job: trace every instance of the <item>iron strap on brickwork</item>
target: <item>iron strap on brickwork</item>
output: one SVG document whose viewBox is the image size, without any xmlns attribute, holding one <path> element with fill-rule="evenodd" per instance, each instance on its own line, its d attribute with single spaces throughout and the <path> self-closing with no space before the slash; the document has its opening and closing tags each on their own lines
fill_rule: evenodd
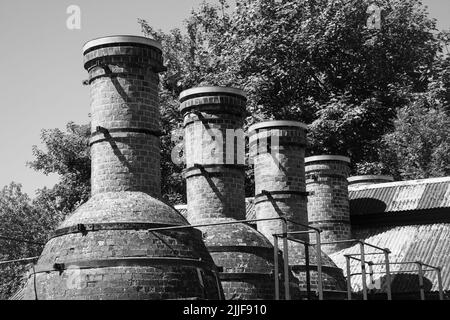
<svg viewBox="0 0 450 320">
<path fill-rule="evenodd" d="M 142 231 L 146 231 L 150 230 L 154 228 L 158 228 L 179 227 L 176 225 L 172 225 L 153 223 L 97 223 L 93 224 L 79 224 L 72 226 L 64 228 L 59 229 L 54 232 L 50 239 L 70 234 L 75 234 L 80 233 L 86 235 L 91 232 L 105 231 L 116 230 L 127 230 Z"/>
<path fill-rule="evenodd" d="M 201 258 L 197 259 L 193 259 L 177 257 L 134 257 L 132 258 L 125 258 L 105 259 L 89 260 L 73 262 L 57 263 L 50 265 L 44 265 L 37 268 L 35 273 L 47 273 L 57 271 L 61 273 L 66 270 L 75 269 L 95 269 L 100 268 L 123 267 L 129 267 L 140 266 L 138 267 L 169 264 L 173 264 L 175 261 L 180 262 L 180 266 L 210 267 L 209 263 L 203 262 Z"/>
</svg>

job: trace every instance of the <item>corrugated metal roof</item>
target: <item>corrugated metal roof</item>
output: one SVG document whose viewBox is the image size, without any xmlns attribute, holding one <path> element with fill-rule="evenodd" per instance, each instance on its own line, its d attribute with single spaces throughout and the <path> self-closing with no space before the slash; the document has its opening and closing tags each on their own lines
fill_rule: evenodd
<svg viewBox="0 0 450 320">
<path fill-rule="evenodd" d="M 361 186 L 349 187 L 350 206 L 352 215 L 362 215 L 379 213 L 398 212 L 445 208 L 450 208 L 450 177 L 439 178 L 378 184 Z"/>
<path fill-rule="evenodd" d="M 362 240 L 366 242 L 382 248 L 387 248 L 391 250 L 390 259 L 391 262 L 399 262 L 420 261 L 427 264 L 435 266 L 442 267 L 442 278 L 444 290 L 450 290 L 450 224 L 430 224 L 428 225 L 416 225 L 393 227 L 353 230 L 354 237 Z M 418 292 L 418 280 L 417 273 L 405 273 L 398 275 L 393 275 L 393 291 L 410 292 Z M 330 256 L 339 267 L 346 271 L 345 254 L 355 254 L 359 253 L 359 245 L 354 246 L 330 255 Z M 438 291 L 438 285 L 437 276 L 435 272 L 427 272 L 424 274 L 425 280 L 425 287 L 427 291 Z M 404 271 L 417 268 L 413 265 L 391 265 L 391 271 Z M 353 289 L 356 291 L 362 290 L 361 276 L 352 276 Z M 369 255 L 366 259 L 375 263 L 383 263 L 385 258 L 381 255 Z M 358 261 L 352 261 L 351 266 L 351 273 L 358 273 L 362 271 Z M 374 275 L 374 279 L 384 287 L 384 275 Z M 384 266 L 374 266 L 374 272 L 384 272 Z M 368 247 L 365 252 L 377 252 Z"/>
</svg>

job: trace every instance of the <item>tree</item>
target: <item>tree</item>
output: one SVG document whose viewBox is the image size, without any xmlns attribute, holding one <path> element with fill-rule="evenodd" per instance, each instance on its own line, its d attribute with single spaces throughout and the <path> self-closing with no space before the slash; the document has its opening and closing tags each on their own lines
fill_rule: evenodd
<svg viewBox="0 0 450 320">
<path fill-rule="evenodd" d="M 397 118 L 394 122 L 395 130 L 384 137 L 384 142 L 386 147 L 383 152 L 384 162 L 396 169 L 393 173 L 398 177 L 407 180 L 446 176 L 450 175 L 450 116 L 447 108 L 440 104 L 436 103 L 436 99 L 430 100 L 426 95 L 420 95 L 410 104 L 399 110 Z"/>
<path fill-rule="evenodd" d="M 66 125 L 66 132 L 61 131 L 60 129 L 42 130 L 41 139 L 45 147 L 43 151 L 35 146 L 33 148 L 33 154 L 36 159 L 28 163 L 30 167 L 45 174 L 58 174 L 61 180 L 51 189 L 45 188 L 38 191 L 35 203 L 43 210 L 54 212 L 64 215 L 70 214 L 79 206 L 88 200 L 90 196 L 90 179 L 91 165 L 88 141 L 90 136 L 90 129 L 89 125 L 77 125 L 71 122 Z"/>
<path fill-rule="evenodd" d="M 442 43 L 436 34 L 436 24 L 419 0 L 388 0 L 375 2 L 382 10 L 381 30 L 367 28 L 369 2 L 341 0 L 295 1 L 241 0 L 236 2 L 236 8 L 231 9 L 224 0 L 217 5 L 204 3 L 187 18 L 185 33 L 177 29 L 167 33 L 156 31 L 144 20 L 139 20 L 145 35 L 161 41 L 169 72 L 162 75 L 161 87 L 170 95 L 170 110 L 175 110 L 179 93 L 194 86 L 209 85 L 221 85 L 241 87 L 249 94 L 247 126 L 259 120 L 274 119 L 298 120 L 310 124 L 308 154 L 334 153 L 352 156 L 353 173 L 388 172 L 391 168 L 382 162 L 383 136 L 393 131 L 396 112 L 409 102 L 411 94 L 428 91 L 433 78 L 442 80 L 442 75 L 435 73 L 438 53 L 442 51 Z M 180 115 L 173 111 L 172 130 L 181 122 Z M 249 168 L 247 177 L 250 183 L 252 174 Z M 174 179 L 181 185 L 181 179 L 178 174 Z"/>
<path fill-rule="evenodd" d="M 0 222 L 1 228 L 0 237 L 0 261 L 21 259 L 38 256 L 43 247 L 37 243 L 45 243 L 57 218 L 52 214 L 46 211 L 38 210 L 33 204 L 30 198 L 23 192 L 20 184 L 12 183 L 0 190 Z M 21 283 L 23 274 L 28 268 L 27 263 L 8 263 L 10 264 L 0 265 L 0 300 L 9 298 L 19 287 Z"/>
</svg>

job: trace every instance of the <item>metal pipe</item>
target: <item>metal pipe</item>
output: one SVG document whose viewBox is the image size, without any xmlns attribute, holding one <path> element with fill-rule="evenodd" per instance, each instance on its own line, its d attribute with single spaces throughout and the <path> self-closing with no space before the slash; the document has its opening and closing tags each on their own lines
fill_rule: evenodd
<svg viewBox="0 0 450 320">
<path fill-rule="evenodd" d="M 374 278 L 373 264 L 369 262 L 368 261 L 369 271 L 369 278 L 371 286 L 372 287 L 373 287 L 375 283 Z"/>
<path fill-rule="evenodd" d="M 348 300 L 352 300 L 351 282 L 351 272 L 350 261 L 350 257 L 346 255 L 345 257 L 346 259 L 347 280 L 347 298 Z"/>
<path fill-rule="evenodd" d="M 312 231 L 293 231 L 285 233 L 288 235 L 308 234 L 311 234 L 317 232 L 314 230 L 310 230 Z"/>
<path fill-rule="evenodd" d="M 365 256 L 376 255 L 381 255 L 385 254 L 382 252 L 378 252 L 380 253 L 365 253 Z M 358 253 L 356 254 L 346 254 L 349 256 L 359 256 L 360 254 Z"/>
<path fill-rule="evenodd" d="M 14 260 L 2 261 L 0 261 L 0 265 L 8 264 L 13 263 L 22 262 L 31 261 L 39 259 L 39 257 L 33 257 L 29 258 L 19 259 Z"/>
<path fill-rule="evenodd" d="M 305 243 L 304 245 L 305 249 L 305 259 L 306 277 L 306 281 L 307 299 L 310 300 L 311 300 L 311 296 L 310 269 L 310 265 L 309 248 L 309 244 Z"/>
<path fill-rule="evenodd" d="M 421 300 L 425 300 L 424 284 L 423 277 L 423 270 L 421 262 L 416 262 L 417 266 L 418 266 L 419 282 L 420 296 Z"/>
<path fill-rule="evenodd" d="M 441 272 L 441 268 L 436 268 L 438 282 L 439 292 L 439 298 L 440 300 L 444 300 L 443 288 Z"/>
<path fill-rule="evenodd" d="M 390 268 L 389 255 L 390 251 L 386 249 L 384 253 L 385 257 L 385 272 L 386 276 L 387 294 L 387 298 L 390 302 L 392 299 L 392 293 L 391 282 L 392 284 Z"/>
<path fill-rule="evenodd" d="M 365 242 L 357 239 L 352 239 L 350 240 L 346 240 L 334 241 L 322 243 L 322 245 L 338 244 L 345 243 L 358 243 L 362 244 L 366 246 L 368 246 L 381 251 L 382 251 L 386 250 L 382 248 Z"/>
<path fill-rule="evenodd" d="M 274 267 L 275 287 L 275 300 L 280 300 L 279 283 L 279 271 L 278 246 L 278 236 L 274 235 Z"/>
<path fill-rule="evenodd" d="M 146 231 L 151 232 L 161 231 L 176 230 L 180 229 L 197 228 L 214 226 L 229 225 L 247 223 L 254 222 L 269 221 L 280 220 L 286 223 L 286 219 L 282 217 L 279 217 L 275 218 L 256 219 L 244 220 L 240 220 L 224 222 L 211 223 L 207 224 L 189 225 L 172 226 L 168 227 L 162 227 L 156 228 L 146 229 Z M 294 223 L 296 222 L 291 222 Z"/>
<path fill-rule="evenodd" d="M 290 300 L 289 276 L 289 261 L 288 246 L 287 231 L 288 233 L 287 227 L 287 223 L 285 220 L 282 225 L 283 233 L 284 233 L 283 238 L 283 243 L 284 263 L 284 272 L 285 292 L 285 298 L 286 300 Z"/>
<path fill-rule="evenodd" d="M 321 247 L 322 247 L 320 235 L 320 231 L 316 231 L 316 248 L 317 254 L 316 252 L 317 258 L 316 257 L 317 262 L 318 282 L 319 300 L 323 300 L 323 289 L 322 270 L 322 264 Z"/>
<path fill-rule="evenodd" d="M 392 271 L 389 273 L 394 274 L 411 273 L 418 273 L 418 270 L 400 270 L 398 271 Z M 381 274 L 385 275 L 385 272 L 373 272 L 374 275 L 378 274 L 382 275 Z M 352 276 L 359 275 L 361 275 L 361 273 L 352 273 Z M 436 271 L 434 270 L 424 270 L 424 272 L 430 271 Z"/>
<path fill-rule="evenodd" d="M 362 272 L 361 272 L 363 291 L 363 298 L 364 300 L 368 300 L 367 292 L 366 273 L 365 264 L 364 247 L 364 243 L 360 242 L 359 241 L 360 246 L 361 264 L 361 268 Z"/>
</svg>

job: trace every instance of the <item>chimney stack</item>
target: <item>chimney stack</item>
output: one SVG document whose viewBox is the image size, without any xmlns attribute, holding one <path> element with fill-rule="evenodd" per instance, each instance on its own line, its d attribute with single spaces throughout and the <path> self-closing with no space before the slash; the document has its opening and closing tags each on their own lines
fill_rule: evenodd
<svg viewBox="0 0 450 320">
<path fill-rule="evenodd" d="M 112 36 L 89 41 L 84 48 L 84 65 L 89 74 L 92 116 L 91 156 L 92 160 L 92 197 L 61 224 L 46 245 L 25 291 L 25 299 L 53 300 L 68 299 L 122 300 L 127 299 L 219 299 L 223 294 L 218 275 L 218 270 L 202 241 L 202 232 L 189 227 L 187 221 L 175 210 L 157 199 L 160 195 L 160 171 L 158 73 L 164 70 L 160 43 L 146 38 L 133 36 Z M 167 227 L 183 227 L 180 229 L 152 231 L 147 230 Z"/>
<path fill-rule="evenodd" d="M 305 155 L 307 126 L 302 123 L 291 121 L 269 121 L 256 124 L 250 127 L 250 154 L 253 158 L 255 175 L 255 209 L 257 219 L 284 217 L 291 221 L 287 225 L 288 232 L 307 231 L 308 229 L 299 225 L 308 226 L 307 197 L 305 178 Z M 317 270 L 317 258 L 320 257 L 322 264 L 324 293 L 328 297 L 342 299 L 341 295 L 335 293 L 345 290 L 345 280 L 341 271 L 324 252 L 319 254 L 313 246 L 308 246 L 309 270 L 307 270 L 307 265 L 304 244 L 298 242 L 288 241 L 289 265 L 294 275 L 299 281 L 299 287 L 302 296 L 306 298 L 307 284 L 307 275 L 309 271 L 311 290 L 317 290 L 318 275 Z M 273 241 L 273 234 L 283 234 L 282 224 L 278 221 L 259 221 L 258 230 Z M 308 234 L 290 235 L 290 237 L 306 242 L 310 239 Z M 315 234 L 311 237 L 315 243 Z"/>
<path fill-rule="evenodd" d="M 307 125 L 292 121 L 270 121 L 256 124 L 249 128 L 250 136 L 250 153 L 253 159 L 255 172 L 255 207 L 257 219 L 284 217 L 299 224 L 308 225 L 307 206 L 307 196 L 306 192 L 304 159 L 305 155 Z M 280 220 L 275 221 L 261 221 L 257 223 L 258 230 L 273 242 L 273 234 L 282 232 L 282 225 Z M 306 229 L 290 222 L 287 231 L 305 231 Z M 308 234 L 292 236 L 301 240 L 308 240 Z"/>
<path fill-rule="evenodd" d="M 363 176 L 354 176 L 347 179 L 348 181 L 349 188 L 353 188 L 357 187 L 370 185 L 377 184 L 393 182 L 394 178 L 392 176 L 380 175 L 365 175 Z"/>
<path fill-rule="evenodd" d="M 235 88 L 213 87 L 200 87 L 185 91 L 180 95 L 181 110 L 184 115 L 186 172 L 188 219 L 191 224 L 203 224 L 227 222 L 233 222 L 246 219 L 245 191 L 244 187 L 245 177 L 245 145 L 243 127 L 246 110 L 246 98 L 244 92 Z M 274 299 L 273 256 L 273 246 L 263 235 L 244 223 L 200 228 L 205 234 L 205 243 L 217 265 L 223 267 L 223 273 L 220 275 L 226 299 Z"/>
<path fill-rule="evenodd" d="M 309 224 L 314 227 L 322 229 L 322 243 L 347 240 L 351 240 L 351 230 L 349 204 L 348 182 L 347 179 L 350 169 L 350 159 L 346 157 L 333 155 L 323 155 L 310 157 L 305 159 L 306 165 L 305 169 L 306 177 L 307 190 L 310 194 L 308 201 L 308 208 Z M 328 254 L 333 253 L 349 245 L 345 244 L 324 245 L 322 250 Z"/>
</svg>

